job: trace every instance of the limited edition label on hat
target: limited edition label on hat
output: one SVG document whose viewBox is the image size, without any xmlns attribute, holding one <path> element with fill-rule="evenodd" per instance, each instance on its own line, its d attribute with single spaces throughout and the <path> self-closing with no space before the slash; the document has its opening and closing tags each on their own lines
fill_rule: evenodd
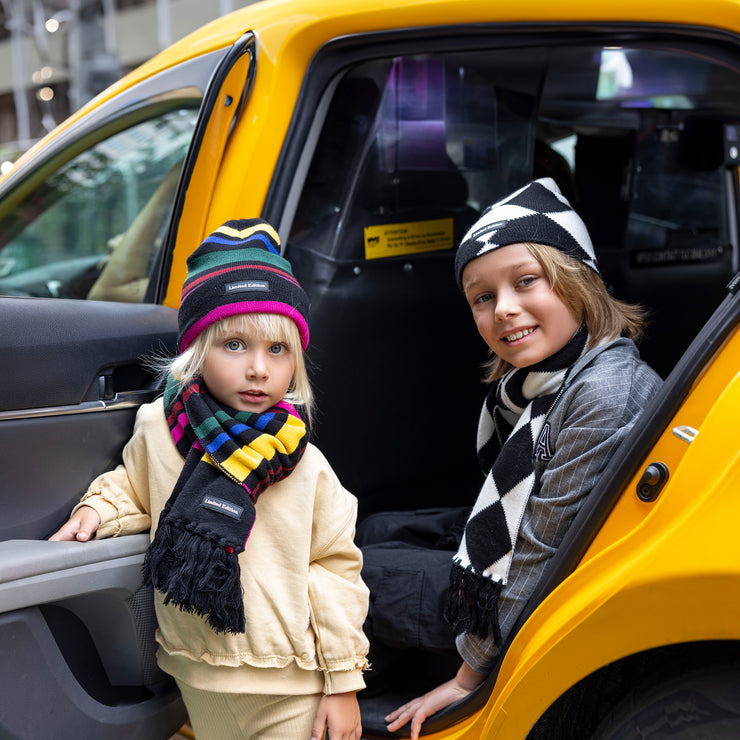
<svg viewBox="0 0 740 740">
<path fill-rule="evenodd" d="M 225 286 L 226 294 L 241 292 L 270 292 L 269 282 L 265 280 L 244 280 L 238 282 L 230 283 Z"/>
</svg>

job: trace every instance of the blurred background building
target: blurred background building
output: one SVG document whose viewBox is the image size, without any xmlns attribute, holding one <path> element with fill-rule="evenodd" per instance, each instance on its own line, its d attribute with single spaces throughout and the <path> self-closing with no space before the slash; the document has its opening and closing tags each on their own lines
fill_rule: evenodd
<svg viewBox="0 0 740 740">
<path fill-rule="evenodd" d="M 124 74 L 195 29 L 219 16 L 249 4 L 255 0 L 0 0 L 0 163 L 12 162 L 18 155 L 78 108 Z"/>
</svg>

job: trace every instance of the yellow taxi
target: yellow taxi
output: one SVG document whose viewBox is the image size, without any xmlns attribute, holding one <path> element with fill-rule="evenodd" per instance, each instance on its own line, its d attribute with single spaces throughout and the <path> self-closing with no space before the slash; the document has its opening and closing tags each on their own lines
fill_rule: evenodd
<svg viewBox="0 0 740 740">
<path fill-rule="evenodd" d="M 0 184 L 0 645 L 0 736 L 24 738 L 168 738 L 186 719 L 179 695 L 154 662 L 152 598 L 139 580 L 147 534 L 86 544 L 46 542 L 95 475 L 117 462 L 139 406 L 159 392 L 142 358 L 175 347 L 177 309 L 187 256 L 209 232 L 228 219 L 261 216 L 277 226 L 285 253 L 311 299 L 313 380 L 317 397 L 316 442 L 360 503 L 360 520 L 385 509 L 411 510 L 472 503 L 481 484 L 473 450 L 485 350 L 453 279 L 453 255 L 461 236 L 487 205 L 537 176 L 552 176 L 582 216 L 592 235 L 602 273 L 616 297 L 646 305 L 652 322 L 640 352 L 666 381 L 574 520 L 485 683 L 470 696 L 427 720 L 422 735 L 428 739 L 740 738 L 740 566 L 736 533 L 740 512 L 740 333 L 740 187 L 740 0 L 494 3 L 484 0 L 331 1 L 266 0 L 214 21 L 143 65 L 97 97 L 23 156 Z M 391 709 L 453 675 L 456 658 L 410 650 L 396 682 L 360 698 L 365 738 L 389 737 L 383 717 Z M 415 410 L 412 425 L 394 422 L 399 406 Z M 454 387 L 454 403 L 440 400 L 440 386 Z"/>
</svg>

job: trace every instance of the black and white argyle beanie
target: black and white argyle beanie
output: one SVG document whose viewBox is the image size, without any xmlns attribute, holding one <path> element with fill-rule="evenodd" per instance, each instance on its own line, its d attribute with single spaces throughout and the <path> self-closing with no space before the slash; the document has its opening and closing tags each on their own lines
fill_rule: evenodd
<svg viewBox="0 0 740 740">
<path fill-rule="evenodd" d="M 462 274 L 465 267 L 470 261 L 490 251 L 507 245 L 519 243 L 535 243 L 553 247 L 571 256 L 599 274 L 595 252 L 585 224 L 562 194 L 553 178 L 541 178 L 530 183 L 489 207 L 463 238 L 455 257 L 455 272 L 458 285 L 462 288 Z"/>
</svg>

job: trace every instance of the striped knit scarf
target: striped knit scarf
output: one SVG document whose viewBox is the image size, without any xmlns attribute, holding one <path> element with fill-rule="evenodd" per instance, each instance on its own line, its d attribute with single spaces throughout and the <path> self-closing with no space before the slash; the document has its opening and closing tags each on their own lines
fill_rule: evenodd
<svg viewBox="0 0 740 740">
<path fill-rule="evenodd" d="M 195 378 L 180 392 L 175 381 L 170 377 L 164 394 L 165 412 L 173 440 L 185 463 L 174 489 L 161 513 L 155 537 L 147 552 L 143 568 L 145 582 L 165 594 L 164 604 L 172 603 L 185 611 L 203 616 L 215 631 L 237 633 L 246 631 L 238 556 L 244 549 L 256 516 L 255 504 L 260 494 L 269 486 L 290 474 L 302 457 L 308 438 L 305 424 L 289 404 L 281 403 L 261 414 L 234 411 L 217 403 L 204 387 L 200 378 Z"/>
<path fill-rule="evenodd" d="M 583 325 L 570 342 L 558 352 L 535 365 L 511 370 L 492 386 L 482 409 L 478 431 L 478 456 L 486 478 L 466 524 L 462 540 L 453 561 L 450 587 L 445 615 L 455 634 L 470 633 L 485 637 L 491 632 L 498 646 L 502 643 L 498 615 L 498 597 L 507 581 L 515 544 L 527 502 L 537 484 L 534 468 L 535 459 L 548 459 L 552 456 L 546 419 L 557 400 L 571 367 L 584 353 L 587 342 L 587 331 Z"/>
</svg>

